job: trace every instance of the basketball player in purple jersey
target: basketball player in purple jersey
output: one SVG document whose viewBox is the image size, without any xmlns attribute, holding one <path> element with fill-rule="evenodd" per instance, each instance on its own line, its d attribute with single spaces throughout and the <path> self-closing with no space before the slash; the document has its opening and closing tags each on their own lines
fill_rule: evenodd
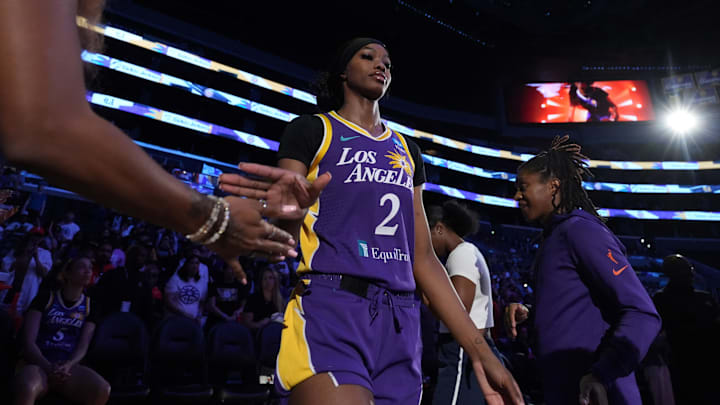
<svg viewBox="0 0 720 405">
<path fill-rule="evenodd" d="M 289 397 L 291 404 L 419 404 L 422 395 L 420 362 L 421 354 L 419 303 L 416 294 L 416 284 L 429 300 L 431 307 L 469 354 L 483 390 L 490 404 L 522 404 L 522 395 L 513 378 L 492 353 L 484 338 L 469 318 L 433 250 L 422 201 L 422 184 L 425 178 L 419 147 L 385 126 L 380 119 L 378 101 L 385 93 L 391 81 L 390 58 L 384 45 L 375 39 L 359 38 L 347 43 L 338 54 L 326 80 L 326 90 L 318 96 L 319 106 L 330 113 L 299 117 L 286 127 L 279 150 L 279 166 L 315 181 L 321 173 L 329 172 L 333 179 L 301 220 L 283 222 L 282 226 L 301 241 L 302 258 L 298 271 L 301 281 L 286 310 L 285 323 L 277 365 L 275 386 Z M 267 194 L 246 192 L 251 182 L 233 175 L 222 175 L 223 190 L 254 196 Z M 251 166 L 241 164 L 241 169 L 251 172 Z M 298 192 L 287 192 L 293 202 Z"/>
</svg>

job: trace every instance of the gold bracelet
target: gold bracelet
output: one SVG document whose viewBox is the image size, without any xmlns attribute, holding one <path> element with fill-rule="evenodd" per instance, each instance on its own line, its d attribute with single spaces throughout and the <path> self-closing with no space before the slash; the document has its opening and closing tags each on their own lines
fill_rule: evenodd
<svg viewBox="0 0 720 405">
<path fill-rule="evenodd" d="M 222 205 L 220 198 L 212 195 L 207 195 L 207 197 L 214 201 L 214 205 L 209 218 L 206 221 L 195 233 L 191 234 L 185 235 L 186 238 L 192 242 L 197 243 L 205 239 L 208 233 L 214 226 L 217 221 Z"/>
<path fill-rule="evenodd" d="M 200 244 L 209 245 L 216 242 L 224 233 L 227 229 L 229 224 L 230 218 L 230 206 L 228 202 L 223 198 L 219 199 L 222 203 L 224 207 L 224 212 L 223 221 L 218 229 L 210 238 Z"/>
</svg>

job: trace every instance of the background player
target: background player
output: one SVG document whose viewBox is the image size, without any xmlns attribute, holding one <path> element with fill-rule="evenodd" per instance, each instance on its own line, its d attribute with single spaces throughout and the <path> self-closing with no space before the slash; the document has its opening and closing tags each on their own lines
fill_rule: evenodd
<svg viewBox="0 0 720 405">
<path fill-rule="evenodd" d="M 582 186 L 582 176 L 589 173 L 585 166 L 586 157 L 580 154 L 579 145 L 567 144 L 568 136 L 555 138 L 550 149 L 522 164 L 518 170 L 516 200 L 525 219 L 544 226 L 542 245 L 536 254 L 534 269 L 536 280 L 535 326 L 537 337 L 536 351 L 546 402 L 561 405 L 599 403 L 606 399 L 611 404 L 641 405 L 641 398 L 633 372 L 647 352 L 660 328 L 660 319 L 651 300 L 625 256 L 625 248 L 603 222 Z M 528 310 L 523 305 L 515 303 L 506 307 L 506 323 L 513 338 L 517 336 L 516 325 L 527 318 Z"/>
<path fill-rule="evenodd" d="M 463 304 L 478 330 L 483 334 L 496 355 L 500 357 L 488 331 L 494 326 L 493 313 L 493 304 L 490 274 L 484 257 L 474 244 L 462 239 L 477 232 L 478 220 L 474 213 L 454 200 L 449 200 L 441 206 L 431 206 L 426 209 L 434 251 L 441 258 L 446 258 L 445 266 L 451 281 Z M 437 385 L 434 394 L 433 403 L 437 405 L 476 404 L 484 404 L 485 400 L 467 356 L 444 324 L 440 324 L 438 359 L 440 363 Z"/>
</svg>

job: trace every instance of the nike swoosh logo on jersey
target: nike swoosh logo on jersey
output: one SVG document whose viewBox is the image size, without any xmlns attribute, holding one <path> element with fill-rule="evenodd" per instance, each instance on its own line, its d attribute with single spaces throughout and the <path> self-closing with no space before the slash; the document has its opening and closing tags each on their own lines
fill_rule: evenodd
<svg viewBox="0 0 720 405">
<path fill-rule="evenodd" d="M 628 266 L 629 265 L 626 265 L 624 266 L 618 270 L 613 269 L 613 273 L 615 276 L 619 276 Z"/>
<path fill-rule="evenodd" d="M 358 136 L 353 136 L 347 137 L 341 136 L 340 139 L 343 142 L 351 140 L 360 137 Z"/>
<path fill-rule="evenodd" d="M 619 264 L 617 260 L 615 259 L 614 258 L 610 249 L 608 249 L 608 252 L 606 256 L 614 263 L 617 264 Z"/>
</svg>

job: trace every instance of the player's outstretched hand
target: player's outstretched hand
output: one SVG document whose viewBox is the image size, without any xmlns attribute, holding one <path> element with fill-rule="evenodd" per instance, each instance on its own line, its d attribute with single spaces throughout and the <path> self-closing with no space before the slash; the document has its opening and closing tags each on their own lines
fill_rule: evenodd
<svg viewBox="0 0 720 405">
<path fill-rule="evenodd" d="M 261 212 L 263 208 L 262 204 L 256 200 L 231 196 L 226 198 L 230 206 L 230 221 L 227 229 L 219 240 L 209 246 L 214 251 L 221 255 L 232 269 L 236 276 L 244 285 L 247 281 L 245 273 L 238 260 L 238 255 L 247 255 L 251 257 L 259 257 L 274 261 L 282 260 L 287 256 L 296 257 L 297 253 L 295 250 L 296 242 L 289 233 L 265 221 Z"/>
<path fill-rule="evenodd" d="M 322 191 L 332 179 L 330 173 L 324 173 L 311 183 L 301 175 L 295 172 L 275 167 L 251 163 L 242 163 L 237 166 L 246 173 L 262 178 L 262 180 L 253 180 L 237 174 L 221 174 L 220 179 L 220 188 L 224 191 L 236 195 L 265 201 L 267 205 L 262 214 L 267 217 L 288 220 L 294 220 L 303 218 L 307 209 L 314 204 Z"/>
</svg>

